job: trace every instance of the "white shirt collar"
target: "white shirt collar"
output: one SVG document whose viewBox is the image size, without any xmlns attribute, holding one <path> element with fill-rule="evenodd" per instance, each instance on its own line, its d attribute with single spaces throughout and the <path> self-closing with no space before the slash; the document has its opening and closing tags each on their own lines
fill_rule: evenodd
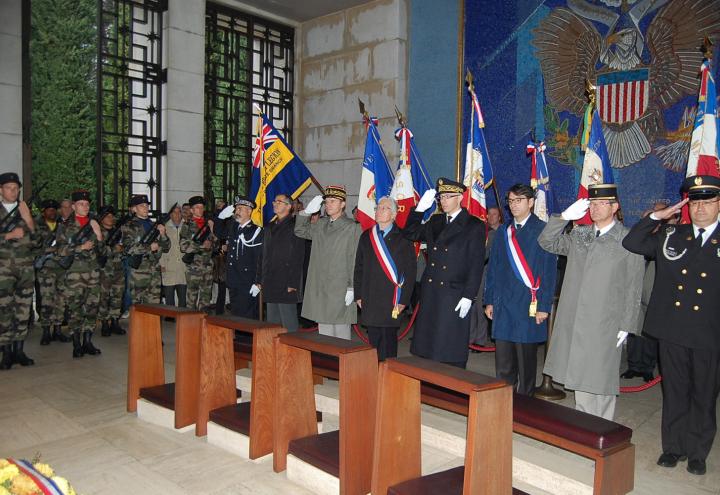
<svg viewBox="0 0 720 495">
<path fill-rule="evenodd" d="M 704 244 L 713 233 L 718 225 L 717 219 L 714 223 L 706 227 L 704 227 L 703 238 L 702 244 Z M 694 237 L 697 237 L 699 233 L 699 227 L 693 224 Z"/>
<path fill-rule="evenodd" d="M 594 225 L 593 226 L 593 232 L 597 232 L 599 230 L 600 233 L 599 235 L 601 236 L 606 234 L 610 230 L 614 227 L 615 223 L 613 220 L 610 224 L 600 229 L 599 229 Z"/>
<path fill-rule="evenodd" d="M 525 216 L 525 219 L 521 221 L 517 221 L 514 217 L 513 219 L 513 223 L 517 228 L 518 224 L 520 227 L 524 227 L 531 215 L 532 214 L 528 214 L 526 218 Z"/>
<path fill-rule="evenodd" d="M 459 208 L 455 213 L 451 214 L 446 214 L 446 216 L 448 219 L 448 223 L 451 223 L 457 216 L 462 210 L 462 208 Z"/>
<path fill-rule="evenodd" d="M 244 223 L 240 224 L 240 222 L 237 223 L 239 223 L 239 227 L 240 229 L 244 228 L 249 224 L 250 224 L 252 220 L 250 220 L 252 219 L 248 220 Z"/>
</svg>

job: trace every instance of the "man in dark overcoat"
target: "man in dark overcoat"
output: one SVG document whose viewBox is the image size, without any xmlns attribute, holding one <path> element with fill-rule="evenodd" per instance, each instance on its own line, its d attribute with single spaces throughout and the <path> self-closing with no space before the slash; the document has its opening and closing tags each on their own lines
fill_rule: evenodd
<svg viewBox="0 0 720 495">
<path fill-rule="evenodd" d="M 303 267 L 305 255 L 305 240 L 294 234 L 295 218 L 291 213 L 292 209 L 292 200 L 289 194 L 278 194 L 273 201 L 273 211 L 277 217 L 265 228 L 260 281 L 264 300 L 267 304 L 267 321 L 280 324 L 290 332 L 296 332 L 299 326 L 297 310 L 297 303 L 302 302 L 303 286 Z"/>
<path fill-rule="evenodd" d="M 644 332 L 659 340 L 659 357 L 662 376 L 663 402 L 661 431 L 663 452 L 656 464 L 665 467 L 674 467 L 678 461 L 688 459 L 687 472 L 702 476 L 706 471 L 706 458 L 711 449 L 716 431 L 716 409 L 720 386 L 720 282 L 720 230 L 717 225 L 720 212 L 720 178 L 711 176 L 692 176 L 685 179 L 683 190 L 688 193 L 688 198 L 673 206 L 653 213 L 637 223 L 623 241 L 623 246 L 631 251 L 656 260 L 656 276 L 644 323 Z M 687 202 L 691 224 L 661 226 L 654 234 L 657 226 L 677 213 Z"/>
<path fill-rule="evenodd" d="M 486 226 L 480 219 L 472 216 L 460 205 L 466 188 L 463 184 L 441 177 L 437 182 L 436 189 L 426 191 L 414 211 L 410 214 L 404 232 L 409 240 L 426 242 L 428 259 L 421 283 L 420 309 L 416 321 L 411 352 L 416 355 L 464 368 L 467 364 L 470 320 L 468 313 L 478 292 L 484 267 Z M 422 223 L 423 213 L 434 202 L 436 194 L 444 214 L 433 215 L 427 223 Z"/>
<path fill-rule="evenodd" d="M 361 234 L 355 260 L 354 280 L 354 293 L 357 305 L 361 309 L 359 320 L 367 331 L 370 344 L 377 349 L 379 362 L 397 355 L 397 332 L 399 328 L 399 315 L 410 302 L 416 274 L 417 265 L 414 246 L 412 242 L 404 238 L 398 226 L 394 222 L 398 211 L 397 203 L 391 197 L 383 197 L 378 202 L 375 214 L 376 225 Z M 394 280 L 389 279 L 388 274 L 392 276 Z"/>
<path fill-rule="evenodd" d="M 496 344 L 495 362 L 496 376 L 515 386 L 518 392 L 525 395 L 532 395 L 536 380 L 538 344 L 547 341 L 547 321 L 553 301 L 557 263 L 556 256 L 542 249 L 537 240 L 546 224 L 532 212 L 534 204 L 534 190 L 527 184 L 514 184 L 507 193 L 507 203 L 512 215 L 506 225 L 498 229 L 487 266 L 484 297 L 485 313 L 493 322 L 492 331 Z"/>
</svg>

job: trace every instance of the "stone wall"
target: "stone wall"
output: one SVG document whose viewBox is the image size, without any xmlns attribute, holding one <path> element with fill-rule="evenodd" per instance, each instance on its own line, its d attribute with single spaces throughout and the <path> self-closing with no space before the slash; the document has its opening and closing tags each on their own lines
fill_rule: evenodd
<svg viewBox="0 0 720 495">
<path fill-rule="evenodd" d="M 393 136 L 397 123 L 394 106 L 405 112 L 407 107 L 407 42 L 408 38 L 407 17 L 408 8 L 406 0 L 378 0 L 366 4 L 305 22 L 298 27 L 296 38 L 297 59 L 295 148 L 321 184 L 346 184 L 349 193 L 348 210 L 357 203 L 365 141 L 365 132 L 358 106 L 358 98 L 363 100 L 369 113 L 380 118 L 379 128 L 385 149 L 393 171 L 397 165 L 398 145 Z M 316 187 L 311 187 L 304 195 L 306 199 L 318 193 Z"/>
<path fill-rule="evenodd" d="M 13 171 L 22 176 L 22 75 L 21 46 L 22 15 L 21 0 L 2 0 L 0 4 L 0 151 L 2 158 L 0 165 L 0 173 Z"/>
</svg>

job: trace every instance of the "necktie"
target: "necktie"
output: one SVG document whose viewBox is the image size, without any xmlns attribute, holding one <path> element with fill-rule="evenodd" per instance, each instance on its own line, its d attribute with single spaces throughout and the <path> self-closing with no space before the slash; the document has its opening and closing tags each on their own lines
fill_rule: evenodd
<svg viewBox="0 0 720 495">
<path fill-rule="evenodd" d="M 446 215 L 446 224 L 452 223 L 451 222 L 451 217 L 450 215 Z"/>
<path fill-rule="evenodd" d="M 698 248 L 702 247 L 703 243 L 703 235 L 705 231 L 705 229 L 703 228 L 699 228 L 698 230 L 698 234 L 695 240 L 696 245 Z"/>
<path fill-rule="evenodd" d="M 516 230 L 520 230 L 522 228 L 522 224 L 516 224 L 515 226 Z"/>
<path fill-rule="evenodd" d="M 600 231 L 598 230 L 596 230 L 595 235 L 595 236 L 597 239 L 600 235 Z"/>
</svg>

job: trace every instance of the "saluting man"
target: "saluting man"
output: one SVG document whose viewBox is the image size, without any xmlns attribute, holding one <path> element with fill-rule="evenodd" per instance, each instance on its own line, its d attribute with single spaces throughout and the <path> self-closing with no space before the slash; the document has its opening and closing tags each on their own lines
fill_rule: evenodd
<svg viewBox="0 0 720 495">
<path fill-rule="evenodd" d="M 644 331 L 659 340 L 659 357 L 663 380 L 662 441 L 663 452 L 656 464 L 665 467 L 675 467 L 678 461 L 688 459 L 687 472 L 702 476 L 706 471 L 706 458 L 711 449 L 716 431 L 716 407 L 720 386 L 720 232 L 718 225 L 720 210 L 720 178 L 711 176 L 693 176 L 685 179 L 682 190 L 688 193 L 688 198 L 675 205 L 653 213 L 639 221 L 625 238 L 623 244 L 627 249 L 656 261 L 656 276 L 645 319 Z M 677 214 L 686 203 L 689 207 L 689 213 L 692 224 L 662 226 L 654 233 L 659 224 Z"/>
<path fill-rule="evenodd" d="M 464 368 L 467 364 L 470 320 L 468 314 L 479 289 L 484 266 L 486 227 L 482 221 L 470 215 L 461 205 L 462 197 L 466 188 L 463 184 L 441 177 L 437 182 L 436 189 L 427 190 L 409 217 L 404 232 L 409 240 L 427 242 L 428 261 L 421 282 L 420 307 L 415 326 L 411 352 L 416 355 Z M 444 213 L 432 216 L 428 222 L 422 224 L 423 213 L 432 205 L 437 197 Z"/>
</svg>

